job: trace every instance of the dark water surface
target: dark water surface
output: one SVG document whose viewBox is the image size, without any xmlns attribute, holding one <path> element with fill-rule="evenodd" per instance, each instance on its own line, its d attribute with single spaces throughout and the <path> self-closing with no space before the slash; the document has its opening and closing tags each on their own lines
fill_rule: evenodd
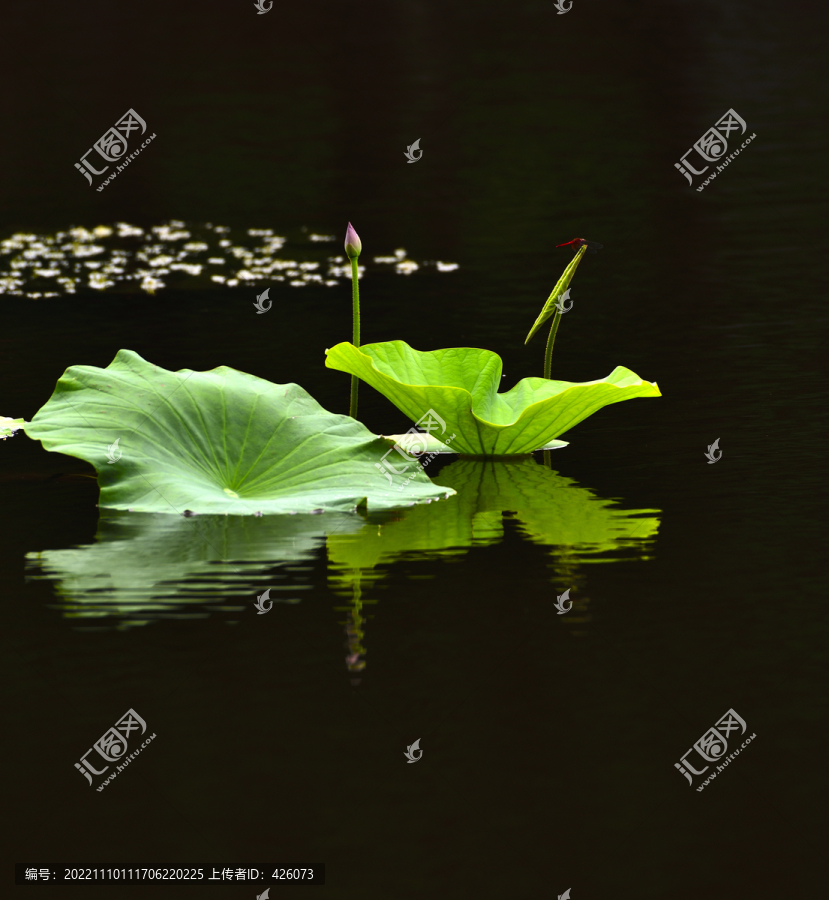
<svg viewBox="0 0 829 900">
<path fill-rule="evenodd" d="M 543 370 L 544 336 L 522 342 L 571 253 L 553 246 L 581 234 L 605 246 L 581 263 L 555 346 L 553 377 L 590 381 L 623 364 L 660 387 L 663 397 L 611 405 L 564 435 L 568 448 L 508 463 L 440 458 L 427 472 L 459 495 L 445 502 L 380 514 L 248 518 L 231 522 L 100 510 L 91 467 L 20 435 L 1 443 L 5 687 L 5 884 L 14 862 L 165 865 L 324 862 L 328 898 L 554 898 L 570 887 L 573 899 L 818 896 L 827 799 L 826 428 L 826 5 L 578 0 L 564 16 L 550 3 L 278 3 L 266 16 L 244 3 L 12 4 L 6 9 L 0 238 L 125 222 L 145 228 L 171 220 L 275 231 L 289 240 L 280 255 L 303 260 L 310 232 L 341 236 L 351 219 L 369 257 L 405 248 L 412 260 L 454 260 L 457 272 L 370 270 L 362 281 L 363 342 L 402 339 L 417 349 L 483 346 L 503 356 L 506 388 Z M 53 299 L 0 295 L 2 416 L 32 418 L 69 365 L 107 366 L 122 347 L 170 370 L 231 366 L 275 382 L 298 382 L 330 411 L 348 412 L 348 376 L 325 368 L 323 350 L 351 337 L 350 288 L 273 284 L 271 313 L 255 315 L 253 285 L 84 292 Z M 72 164 L 130 106 L 158 137 L 101 193 L 90 188 Z M 101 793 L 91 788 L 72 764 L 130 707 L 158 737 Z M 691 189 L 673 164 L 730 107 L 758 137 L 702 193 Z M 673 764 L 731 708 L 754 740 L 700 793 Z M 404 432 L 411 422 L 364 384 L 359 416 L 374 433 Z M 130 896 L 203 896 L 204 887 L 125 887 Z M 118 887 L 59 887 L 59 896 L 120 895 Z M 229 883 L 206 891 L 253 900 L 254 886 Z M 277 603 L 260 617 L 252 602 L 266 586 Z M 569 587 L 575 604 L 564 616 L 552 604 Z M 403 151 L 419 137 L 423 158 L 407 165 Z M 406 765 L 405 748 L 420 738 L 423 759 Z M 719 437 L 722 459 L 709 465 L 703 453 Z"/>
</svg>

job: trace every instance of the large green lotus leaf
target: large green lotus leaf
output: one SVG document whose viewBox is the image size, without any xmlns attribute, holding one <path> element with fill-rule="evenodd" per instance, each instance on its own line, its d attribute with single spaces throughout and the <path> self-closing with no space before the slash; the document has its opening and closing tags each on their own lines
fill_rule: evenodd
<svg viewBox="0 0 829 900">
<path fill-rule="evenodd" d="M 298 603 L 312 588 L 305 573 L 329 534 L 361 531 L 366 521 L 356 513 L 338 512 L 323 516 L 310 515 L 249 517 L 216 515 L 183 517 L 154 513 L 132 513 L 110 509 L 101 511 L 95 543 L 66 549 L 31 552 L 26 555 L 27 580 L 53 582 L 57 607 L 66 618 L 80 620 L 79 625 L 115 624 L 122 629 L 160 619 L 207 617 L 216 612 L 237 615 L 242 612 L 253 615 L 256 595 L 269 588 L 271 602 Z M 239 600 L 247 595 L 249 603 L 239 606 Z"/>
<path fill-rule="evenodd" d="M 416 351 L 402 340 L 364 345 L 359 348 L 345 341 L 326 351 L 326 366 L 355 375 L 376 389 L 415 422 L 432 410 L 445 424 L 445 430 L 431 434 L 445 443 L 452 434 L 451 449 L 462 454 L 480 456 L 526 454 L 540 448 L 605 406 L 637 397 L 661 396 L 657 384 L 644 381 L 626 367 L 616 367 L 607 378 L 584 383 L 573 383 L 532 377 L 523 379 L 505 394 L 498 393 L 502 372 L 502 360 L 493 351 L 471 348 L 455 348 L 424 352 Z"/>
<path fill-rule="evenodd" d="M 465 552 L 472 546 L 487 546 L 501 542 L 505 517 L 514 518 L 521 532 L 532 542 L 555 549 L 556 557 L 566 557 L 571 564 L 616 561 L 620 553 L 648 560 L 647 551 L 659 527 L 658 509 L 621 509 L 614 500 L 605 499 L 528 457 L 512 460 L 481 460 L 461 459 L 445 467 L 434 480 L 459 494 L 451 503 L 396 512 L 384 522 L 368 524 L 357 532 L 328 535 L 327 546 L 333 587 L 347 593 L 356 576 L 367 585 L 382 574 L 377 569 L 407 553 L 423 556 L 454 556 Z"/>
<path fill-rule="evenodd" d="M 277 384 L 224 366 L 205 372 L 186 370 L 171 372 L 149 363 L 132 351 L 121 350 L 109 367 L 71 366 L 59 380 L 52 397 L 25 427 L 28 436 L 41 441 L 46 449 L 85 459 L 97 469 L 101 506 L 147 512 L 180 513 L 223 513 L 241 515 L 349 510 L 361 505 L 382 509 L 401 505 L 401 494 L 391 489 L 378 468 L 389 445 L 352 418 L 327 412 L 297 384 Z M 436 500 L 451 492 L 435 487 L 419 468 L 408 486 L 406 501 Z"/>
</svg>

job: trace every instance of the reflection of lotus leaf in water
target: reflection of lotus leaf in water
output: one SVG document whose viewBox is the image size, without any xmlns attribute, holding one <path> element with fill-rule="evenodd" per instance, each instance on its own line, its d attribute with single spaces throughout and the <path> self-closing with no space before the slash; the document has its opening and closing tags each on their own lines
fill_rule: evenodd
<svg viewBox="0 0 829 900">
<path fill-rule="evenodd" d="M 312 561 L 326 538 L 333 589 L 344 592 L 360 607 L 361 588 L 380 576 L 371 569 L 411 553 L 426 557 L 459 555 L 472 546 L 492 545 L 501 541 L 506 514 L 530 540 L 555 549 L 557 559 L 571 563 L 606 562 L 625 548 L 633 549 L 635 558 L 647 559 L 646 548 L 659 527 L 653 510 L 624 510 L 528 458 L 514 461 L 459 460 L 444 468 L 435 481 L 459 492 L 447 501 L 372 516 L 371 522 L 354 513 L 262 517 L 206 516 L 187 517 L 102 510 L 95 544 L 69 549 L 27 553 L 29 578 L 55 581 L 59 607 L 67 617 L 91 620 L 118 617 L 124 625 L 141 624 L 159 618 L 205 617 L 212 611 L 239 612 L 238 597 L 248 594 L 252 611 L 255 595 L 268 586 L 276 602 L 297 602 L 308 587 L 303 574 L 290 571 L 291 565 Z M 361 636 L 359 608 L 351 612 L 355 653 Z M 284 576 L 271 571 L 280 565 L 289 567 Z"/>
<path fill-rule="evenodd" d="M 513 460 L 458 460 L 442 470 L 434 483 L 454 488 L 459 493 L 448 502 L 397 512 L 380 524 L 368 524 L 358 533 L 330 535 L 327 542 L 333 587 L 349 591 L 356 572 L 364 585 L 377 578 L 377 573 L 367 574 L 378 565 L 390 563 L 404 553 L 445 556 L 463 553 L 470 547 L 491 545 L 502 540 L 504 515 L 514 518 L 520 531 L 533 542 L 553 547 L 571 563 L 611 562 L 613 553 L 634 549 L 636 558 L 646 559 L 647 543 L 658 531 L 657 510 L 625 510 L 538 463 L 531 456 Z"/>
<path fill-rule="evenodd" d="M 123 626 L 141 624 L 157 618 L 206 618 L 210 611 L 240 611 L 239 595 L 250 594 L 251 604 L 262 587 L 268 587 L 275 602 L 296 602 L 308 586 L 300 573 L 272 574 L 273 567 L 312 561 L 327 534 L 360 530 L 365 520 L 353 513 L 332 513 L 321 516 L 309 515 L 256 517 L 200 516 L 192 518 L 102 510 L 95 543 L 71 549 L 27 553 L 29 578 L 55 581 L 59 607 L 67 617 L 87 619 L 120 618 Z M 233 606 L 224 605 L 233 597 Z"/>
</svg>

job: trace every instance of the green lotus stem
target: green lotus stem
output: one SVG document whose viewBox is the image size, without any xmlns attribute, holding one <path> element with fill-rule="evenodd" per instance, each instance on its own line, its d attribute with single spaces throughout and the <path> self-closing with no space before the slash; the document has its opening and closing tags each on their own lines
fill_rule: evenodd
<svg viewBox="0 0 829 900">
<path fill-rule="evenodd" d="M 360 347 L 360 318 L 358 272 L 358 258 L 361 251 L 361 241 L 349 221 L 344 247 L 351 263 L 353 314 L 353 321 L 352 344 L 356 347 Z M 352 375 L 349 414 L 352 418 L 356 418 L 358 401 L 358 388 L 359 380 L 357 376 Z"/>
<path fill-rule="evenodd" d="M 556 311 L 550 330 L 548 337 L 545 354 L 544 371 L 544 379 L 551 379 L 551 367 L 553 348 L 556 335 L 561 317 L 561 313 Z"/>
</svg>

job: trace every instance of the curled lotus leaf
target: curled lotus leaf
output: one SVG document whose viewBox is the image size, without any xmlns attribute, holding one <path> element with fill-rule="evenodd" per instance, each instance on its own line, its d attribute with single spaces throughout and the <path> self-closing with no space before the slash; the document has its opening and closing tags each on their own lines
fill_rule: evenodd
<svg viewBox="0 0 829 900">
<path fill-rule="evenodd" d="M 380 392 L 413 421 L 418 422 L 429 413 L 433 429 L 429 434 L 446 445 L 451 436 L 451 450 L 463 455 L 492 457 L 526 454 L 544 447 L 604 406 L 638 397 L 661 397 L 658 384 L 645 381 L 629 369 L 618 365 L 606 378 L 582 383 L 576 383 L 533 377 L 524 378 L 506 393 L 498 393 L 502 374 L 502 361 L 495 352 L 473 348 L 454 348 L 423 352 L 415 350 L 402 340 L 362 345 L 358 348 L 345 341 L 326 351 L 326 366 L 355 375 Z"/>
</svg>

